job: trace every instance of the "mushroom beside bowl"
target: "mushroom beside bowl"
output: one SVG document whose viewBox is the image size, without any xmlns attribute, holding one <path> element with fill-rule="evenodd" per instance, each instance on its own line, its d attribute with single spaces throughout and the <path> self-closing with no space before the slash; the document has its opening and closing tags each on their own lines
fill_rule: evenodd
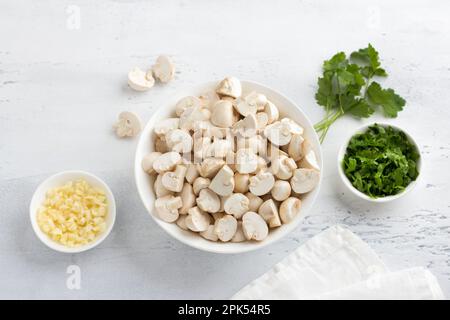
<svg viewBox="0 0 450 320">
<path fill-rule="evenodd" d="M 275 229 L 271 229 L 268 237 L 261 242 L 249 241 L 236 243 L 230 242 L 213 242 L 205 239 L 192 232 L 183 230 L 173 223 L 167 223 L 158 218 L 154 209 L 155 197 L 153 186 L 155 178 L 147 174 L 142 168 L 141 163 L 144 156 L 149 153 L 154 151 L 154 143 L 156 136 L 153 129 L 155 125 L 162 120 L 175 116 L 175 105 L 182 97 L 195 95 L 199 96 L 208 92 L 214 91 L 219 81 L 213 81 L 196 86 L 189 90 L 177 93 L 169 99 L 166 104 L 161 105 L 148 122 L 141 134 L 135 156 L 135 180 L 140 197 L 147 211 L 157 224 L 170 235 L 183 243 L 195 248 L 209 252 L 229 254 L 246 252 L 262 248 L 277 241 L 293 231 L 311 210 L 318 194 L 323 174 L 322 167 L 322 154 L 319 140 L 311 122 L 301 108 L 288 98 L 276 91 L 264 85 L 249 81 L 241 81 L 243 96 L 253 91 L 263 94 L 279 108 L 280 118 L 287 117 L 295 121 L 304 128 L 304 136 L 309 142 L 317 157 L 317 161 L 321 171 L 319 182 L 314 190 L 302 196 L 302 212 L 291 222 Z"/>
<path fill-rule="evenodd" d="M 422 164 L 422 158 L 418 144 L 415 141 L 412 137 L 405 129 L 389 123 L 375 122 L 361 126 L 350 134 L 345 140 L 338 153 L 337 161 L 338 171 L 340 177 L 342 182 L 348 189 L 352 193 L 359 198 L 370 202 L 377 203 L 385 203 L 393 201 L 403 196 L 411 191 L 417 184 L 421 176 Z M 395 130 L 403 132 L 410 143 L 414 146 L 418 153 L 419 157 L 416 164 L 417 164 L 418 175 L 416 179 L 409 184 L 403 191 L 397 194 L 383 197 L 374 198 L 360 191 L 355 188 L 347 177 L 344 171 L 343 165 L 343 161 L 350 141 L 355 135 L 366 132 L 368 128 L 376 124 L 382 127 L 390 127 Z"/>
<path fill-rule="evenodd" d="M 65 253 L 79 253 L 93 248 L 101 243 L 108 236 L 112 229 L 115 221 L 116 213 L 115 199 L 111 190 L 106 183 L 96 176 L 90 173 L 82 171 L 74 171 L 64 171 L 51 176 L 42 182 L 37 188 L 32 198 L 30 205 L 30 217 L 33 230 L 39 239 L 50 248 L 57 251 Z M 105 220 L 106 226 L 105 230 L 101 233 L 92 241 L 87 244 L 75 247 L 68 247 L 53 240 L 42 231 L 37 220 L 38 209 L 43 203 L 47 193 L 50 189 L 62 186 L 71 181 L 81 180 L 80 179 L 84 180 L 91 186 L 99 189 L 104 192 L 108 206 L 108 208 Z"/>
</svg>

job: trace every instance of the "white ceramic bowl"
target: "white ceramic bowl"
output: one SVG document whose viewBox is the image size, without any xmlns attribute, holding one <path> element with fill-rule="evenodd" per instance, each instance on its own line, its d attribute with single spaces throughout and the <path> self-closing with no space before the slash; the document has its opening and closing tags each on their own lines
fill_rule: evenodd
<svg viewBox="0 0 450 320">
<path fill-rule="evenodd" d="M 256 242 L 252 241 L 236 243 L 211 242 L 194 233 L 180 229 L 175 223 L 167 223 L 158 218 L 155 214 L 154 207 L 155 196 L 153 189 L 154 178 L 145 173 L 141 167 L 141 159 L 148 153 L 154 151 L 154 143 L 155 135 L 153 131 L 155 124 L 164 119 L 175 116 L 175 105 L 178 100 L 184 96 L 193 95 L 197 96 L 209 91 L 213 91 L 219 81 L 214 81 L 197 86 L 187 91 L 179 93 L 169 98 L 167 102 L 159 107 L 159 109 L 151 118 L 142 132 L 137 148 L 135 159 L 135 177 L 138 191 L 146 209 L 159 226 L 176 239 L 186 244 L 201 250 L 218 253 L 240 253 L 254 250 L 268 245 L 282 238 L 296 228 L 299 223 L 308 213 L 313 205 L 320 188 L 320 182 L 314 190 L 304 196 L 302 200 L 302 214 L 289 224 L 284 225 L 279 228 L 271 230 L 268 237 L 263 242 Z M 319 165 L 322 169 L 322 155 L 319 140 L 311 122 L 302 110 L 293 102 L 278 92 L 263 85 L 254 82 L 246 81 L 242 81 L 243 95 L 244 95 L 254 90 L 266 95 L 279 109 L 281 117 L 289 117 L 304 127 L 305 131 L 305 136 L 310 142 L 317 156 Z"/>
<path fill-rule="evenodd" d="M 116 213 L 115 199 L 111 190 L 101 179 L 94 175 L 83 171 L 63 171 L 48 178 L 39 185 L 32 198 L 30 205 L 30 218 L 33 229 L 39 239 L 50 248 L 60 252 L 69 253 L 76 253 L 88 250 L 98 245 L 108 236 L 112 229 L 115 221 Z M 79 180 L 77 179 L 82 179 L 88 182 L 91 186 L 99 188 L 104 191 L 108 202 L 108 212 L 106 220 L 106 230 L 93 241 L 85 245 L 73 248 L 65 246 L 56 242 L 46 235 L 40 228 L 37 222 L 37 213 L 38 209 L 44 201 L 47 191 L 52 188 L 61 186 L 70 181 Z"/>
<path fill-rule="evenodd" d="M 403 196 L 413 189 L 416 185 L 421 175 L 422 163 L 422 156 L 418 144 L 414 140 L 410 134 L 404 129 L 389 123 L 376 122 L 374 123 L 367 124 L 359 128 L 346 138 L 338 153 L 337 163 L 339 175 L 342 181 L 353 194 L 360 198 L 370 202 L 379 203 L 384 203 L 392 201 L 397 199 Z M 404 132 L 409 141 L 414 145 L 419 153 L 420 157 L 417 163 L 417 167 L 419 174 L 415 181 L 413 181 L 406 187 L 404 191 L 400 193 L 395 195 L 377 198 L 372 198 L 356 189 L 351 183 L 345 174 L 342 164 L 346 151 L 348 145 L 352 137 L 356 134 L 365 132 L 369 127 L 375 124 L 385 127 L 389 126 L 397 130 Z"/>
</svg>

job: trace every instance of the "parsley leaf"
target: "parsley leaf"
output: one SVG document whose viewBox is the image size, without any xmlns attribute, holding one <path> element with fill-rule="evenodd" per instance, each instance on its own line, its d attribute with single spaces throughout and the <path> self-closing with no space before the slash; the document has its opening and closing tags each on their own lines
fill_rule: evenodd
<svg viewBox="0 0 450 320">
<path fill-rule="evenodd" d="M 369 100 L 372 104 L 382 106 L 385 116 L 393 118 L 397 117 L 398 112 L 402 111 L 405 104 L 405 100 L 401 97 L 395 93 L 393 89 L 382 89 L 380 85 L 376 82 L 372 82 L 370 86 L 368 87 L 367 91 L 367 95 Z"/>
</svg>

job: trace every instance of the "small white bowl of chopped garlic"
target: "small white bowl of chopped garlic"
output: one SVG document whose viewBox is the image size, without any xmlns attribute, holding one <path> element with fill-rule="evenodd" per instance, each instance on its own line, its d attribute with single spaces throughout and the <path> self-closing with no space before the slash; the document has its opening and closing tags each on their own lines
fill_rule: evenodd
<svg viewBox="0 0 450 320">
<path fill-rule="evenodd" d="M 32 198 L 30 206 L 30 216 L 33 229 L 40 240 L 50 248 L 60 252 L 69 253 L 76 253 L 86 251 L 100 244 L 108 235 L 111 231 L 115 222 L 116 210 L 114 197 L 109 187 L 99 178 L 92 174 L 82 171 L 64 171 L 49 177 L 38 186 Z"/>
</svg>

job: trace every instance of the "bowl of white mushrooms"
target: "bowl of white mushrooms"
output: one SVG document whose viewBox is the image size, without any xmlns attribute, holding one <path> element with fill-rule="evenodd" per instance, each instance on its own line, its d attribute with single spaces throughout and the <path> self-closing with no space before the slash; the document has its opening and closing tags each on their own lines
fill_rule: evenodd
<svg viewBox="0 0 450 320">
<path fill-rule="evenodd" d="M 322 175 L 322 156 L 319 140 L 309 119 L 297 105 L 280 93 L 258 83 L 228 77 L 220 81 L 209 82 L 175 95 L 153 115 L 142 132 L 135 156 L 135 177 L 138 191 L 147 210 L 156 223 L 176 239 L 195 248 L 216 253 L 241 253 L 261 248 L 278 240 L 294 230 L 311 209 L 318 194 Z"/>
</svg>

